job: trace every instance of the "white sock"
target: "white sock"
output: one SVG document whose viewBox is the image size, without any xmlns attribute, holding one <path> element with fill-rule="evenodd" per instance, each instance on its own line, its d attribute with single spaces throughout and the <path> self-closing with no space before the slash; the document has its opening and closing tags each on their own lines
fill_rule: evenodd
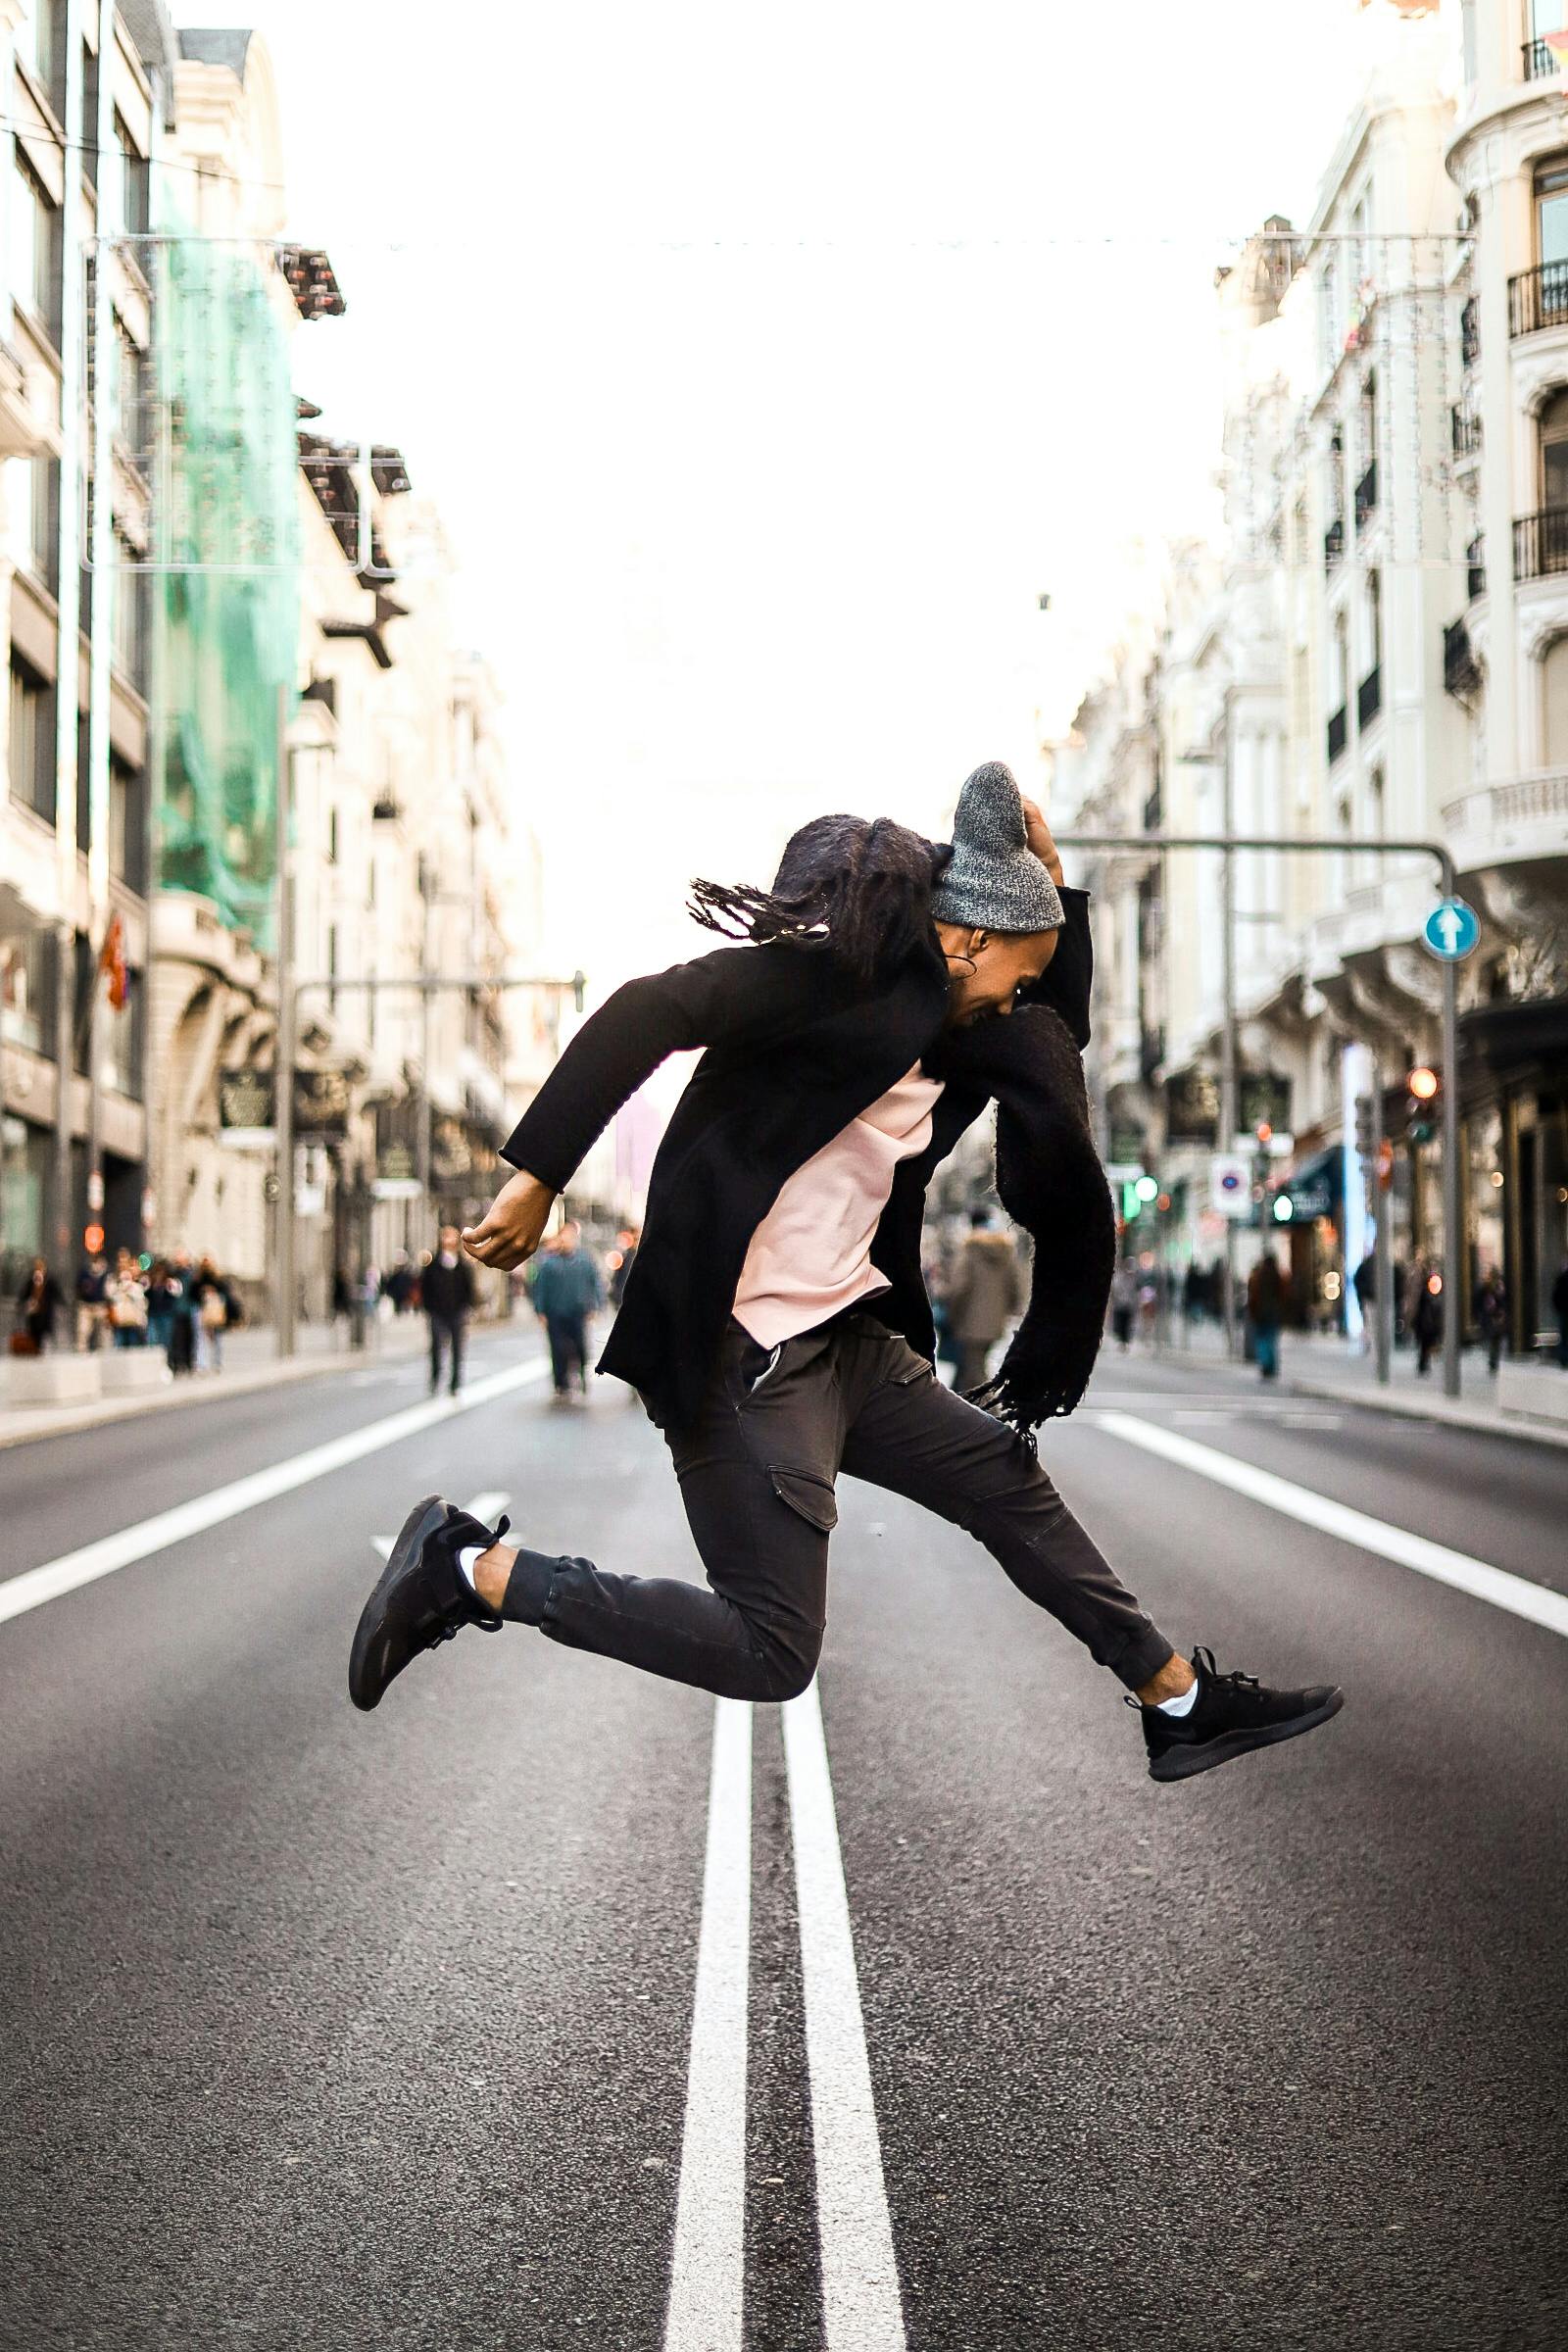
<svg viewBox="0 0 1568 2352">
<path fill-rule="evenodd" d="M 464 1576 L 477 1596 L 474 1571 L 478 1561 L 490 1545 L 477 1545 L 461 1548 L 458 1554 L 458 1563 Z"/>
<path fill-rule="evenodd" d="M 1157 1704 L 1157 1710 L 1170 1716 L 1181 1717 L 1187 1715 L 1196 1703 L 1199 1693 L 1200 1685 L 1196 1673 L 1194 1681 L 1187 1692 Z"/>
</svg>

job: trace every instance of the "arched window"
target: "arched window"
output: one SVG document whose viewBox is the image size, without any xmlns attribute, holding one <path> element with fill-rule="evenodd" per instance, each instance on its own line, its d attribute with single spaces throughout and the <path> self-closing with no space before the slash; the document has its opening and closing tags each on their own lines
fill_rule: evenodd
<svg viewBox="0 0 1568 2352">
<path fill-rule="evenodd" d="M 1544 510 L 1568 510 L 1568 387 L 1553 394 L 1542 412 L 1539 427 L 1541 504 Z"/>
<path fill-rule="evenodd" d="M 1542 662 L 1543 748 L 1545 766 L 1553 768 L 1568 768 L 1568 636 L 1558 636 L 1547 647 Z"/>
</svg>

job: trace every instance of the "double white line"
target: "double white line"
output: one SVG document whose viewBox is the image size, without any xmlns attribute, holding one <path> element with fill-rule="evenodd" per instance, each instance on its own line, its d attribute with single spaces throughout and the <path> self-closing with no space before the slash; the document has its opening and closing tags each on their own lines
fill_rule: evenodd
<svg viewBox="0 0 1568 2352">
<path fill-rule="evenodd" d="M 825 2335 L 828 2352 L 905 2352 L 906 2343 L 841 1852 L 817 1690 L 815 1684 L 782 1710 L 801 1940 Z M 743 2340 L 753 1710 L 749 1704 L 716 1701 L 707 1847 L 686 2111 L 664 2352 L 740 2352 Z"/>
</svg>

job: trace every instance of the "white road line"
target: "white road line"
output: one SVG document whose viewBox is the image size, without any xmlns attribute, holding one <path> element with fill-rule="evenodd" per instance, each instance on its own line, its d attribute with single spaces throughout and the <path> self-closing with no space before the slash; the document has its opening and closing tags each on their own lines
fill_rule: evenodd
<svg viewBox="0 0 1568 2352">
<path fill-rule="evenodd" d="M 1361 1512 L 1237 1458 L 1131 1415 L 1107 1411 L 1100 1416 L 1099 1429 L 1207 1478 L 1294 1519 L 1563 1636 L 1568 1636 L 1568 1596 Z"/>
<path fill-rule="evenodd" d="M 664 2352 L 740 2352 L 743 2342 L 753 1719 L 751 1704 L 720 1698 L 715 1701 L 707 1843 L 687 2094 Z"/>
<path fill-rule="evenodd" d="M 905 2352 L 906 2339 L 873 2100 L 843 1865 L 817 1689 L 814 1681 L 805 1694 L 782 1707 L 802 1950 L 806 2036 L 810 2089 L 826 2352 Z"/>
<path fill-rule="evenodd" d="M 382 1418 L 21 1574 L 0 1585 L 0 1624 L 444 1421 L 544 1378 L 549 1367 L 540 1359 L 531 1359 L 474 1382 L 458 1398 L 432 1399 Z"/>
<path fill-rule="evenodd" d="M 500 1491 L 484 1491 L 462 1506 L 471 1517 L 487 1525 L 497 1520 L 511 1500 L 510 1494 Z M 395 1536 L 377 1535 L 371 1538 L 371 1546 L 384 1562 L 388 1559 L 396 1540 Z"/>
</svg>

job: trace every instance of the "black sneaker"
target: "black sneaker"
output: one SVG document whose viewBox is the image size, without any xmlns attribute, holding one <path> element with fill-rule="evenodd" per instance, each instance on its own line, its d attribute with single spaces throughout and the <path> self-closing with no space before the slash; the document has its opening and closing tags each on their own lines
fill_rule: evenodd
<svg viewBox="0 0 1568 2352">
<path fill-rule="evenodd" d="M 458 1562 L 458 1550 L 474 1545 L 487 1549 L 505 1534 L 510 1523 L 504 1516 L 494 1532 L 438 1495 L 417 1503 L 399 1534 L 383 1573 L 361 1614 L 351 1652 L 348 1692 L 357 1708 L 373 1710 L 391 1682 L 418 1653 L 454 1637 L 466 1624 L 499 1632 L 504 1620 L 486 1607 L 469 1585 Z"/>
<path fill-rule="evenodd" d="M 1261 1686 L 1256 1678 L 1234 1672 L 1220 1677 L 1211 1652 L 1200 1646 L 1192 1655 L 1200 1686 L 1198 1698 L 1186 1716 L 1173 1716 L 1131 1699 L 1142 1715 L 1151 1777 L 1165 1783 L 1193 1777 L 1253 1749 L 1287 1740 L 1309 1731 L 1338 1714 L 1345 1700 L 1338 1687 L 1318 1686 L 1299 1690 L 1274 1690 Z"/>
</svg>

